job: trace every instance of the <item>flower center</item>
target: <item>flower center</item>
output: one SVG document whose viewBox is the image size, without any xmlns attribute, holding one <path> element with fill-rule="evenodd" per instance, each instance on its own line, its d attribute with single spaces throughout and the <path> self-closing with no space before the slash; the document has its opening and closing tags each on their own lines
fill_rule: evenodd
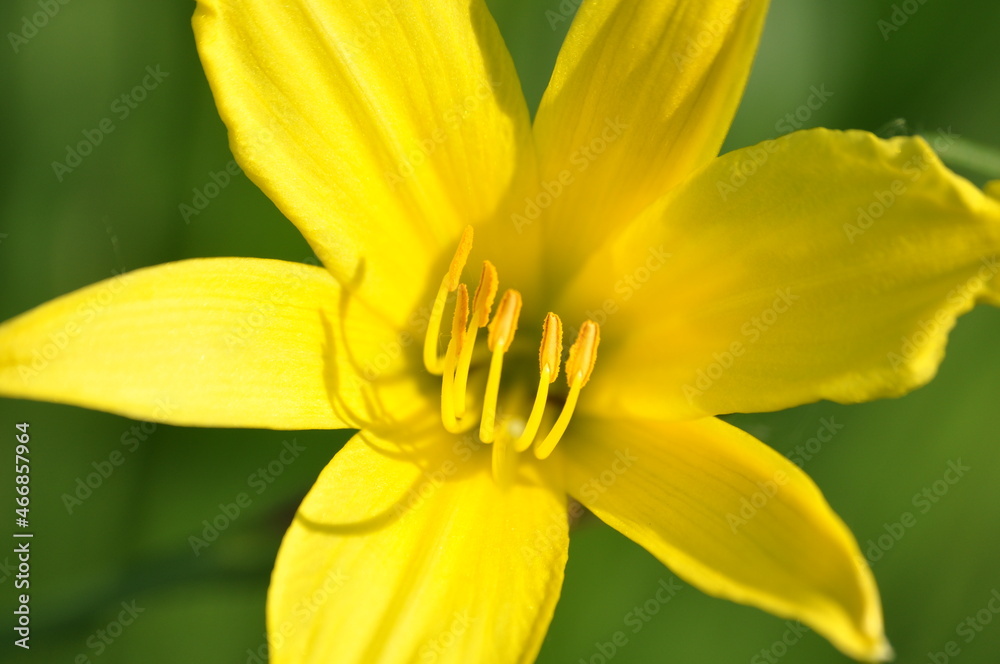
<svg viewBox="0 0 1000 664">
<path fill-rule="evenodd" d="M 549 403 L 549 387 L 558 377 L 562 356 L 562 323 L 558 315 L 550 312 L 544 318 L 539 356 L 539 382 L 531 411 L 519 434 L 496 424 L 497 406 L 504 356 L 510 348 L 516 332 L 522 304 L 521 293 L 512 289 L 505 290 L 491 322 L 490 315 L 498 289 L 498 273 L 490 261 L 485 261 L 479 283 L 470 303 L 467 286 L 460 281 L 473 241 L 473 229 L 466 226 L 452 261 L 435 298 L 425 339 L 423 357 L 425 366 L 431 374 L 442 375 L 441 412 L 443 425 L 450 433 L 461 433 L 471 430 L 478 421 L 480 441 L 493 445 L 493 475 L 499 481 L 503 480 L 511 458 L 510 451 L 523 452 L 535 442 Z M 565 433 L 576 406 L 580 391 L 588 381 L 595 365 L 599 340 L 599 326 L 590 319 L 583 323 L 566 361 L 565 370 L 569 390 L 558 416 L 548 433 L 534 446 L 534 454 L 539 460 L 548 457 Z M 477 417 L 467 412 L 468 379 L 479 329 L 488 325 L 487 345 L 491 355 L 481 415 Z M 457 292 L 448 346 L 443 358 L 438 353 L 438 341 L 449 293 Z"/>
</svg>

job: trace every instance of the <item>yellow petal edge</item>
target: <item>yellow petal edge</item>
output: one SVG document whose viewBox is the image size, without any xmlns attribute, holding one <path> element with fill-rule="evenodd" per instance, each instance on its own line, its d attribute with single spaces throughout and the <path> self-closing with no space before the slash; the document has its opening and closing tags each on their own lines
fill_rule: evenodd
<svg viewBox="0 0 1000 664">
<path fill-rule="evenodd" d="M 710 594 L 760 608 L 781 617 L 798 620 L 820 633 L 845 654 L 860 660 L 888 660 L 893 653 L 885 637 L 881 606 L 875 581 L 852 534 L 827 503 L 814 483 L 794 464 L 745 432 L 714 418 L 675 423 L 635 419 L 608 420 L 581 418 L 572 439 L 563 444 L 569 491 L 600 518 L 648 550 L 683 579 Z"/>
<path fill-rule="evenodd" d="M 339 428 L 359 425 L 373 383 L 363 361 L 347 359 L 377 357 L 380 345 L 394 338 L 395 330 L 354 300 L 346 301 L 340 288 L 324 268 L 282 261 L 244 258 L 191 259 L 127 272 L 50 301 L 0 325 L 0 395 L 70 404 L 114 413 L 137 419 L 187 426 L 253 427 L 291 430 Z M 399 397 L 394 415 L 404 413 L 412 399 Z M 378 393 L 384 407 L 388 393 Z"/>
<path fill-rule="evenodd" d="M 522 473 L 512 485 L 503 489 L 491 478 L 489 454 L 475 454 L 463 440 L 440 434 L 393 443 L 361 432 L 331 461 L 307 496 L 281 545 L 268 595 L 268 625 L 271 661 L 277 664 L 436 662 L 440 664 L 495 662 L 529 664 L 535 660 L 559 597 L 568 550 L 566 499 L 534 475 Z"/>
</svg>

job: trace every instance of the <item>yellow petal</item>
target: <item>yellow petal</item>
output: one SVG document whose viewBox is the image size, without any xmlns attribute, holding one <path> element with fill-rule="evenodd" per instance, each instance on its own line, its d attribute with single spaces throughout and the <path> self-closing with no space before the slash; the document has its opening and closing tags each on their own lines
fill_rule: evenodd
<svg viewBox="0 0 1000 664">
<path fill-rule="evenodd" d="M 623 235 L 596 254 L 580 276 L 560 311 L 590 312 L 602 325 L 602 357 L 580 408 L 610 413 L 622 410 L 667 419 L 711 414 L 773 410 L 823 399 L 856 402 L 902 394 L 929 381 L 935 373 L 956 317 L 980 301 L 995 301 L 1000 269 L 1000 204 L 946 169 L 922 139 L 900 138 L 884 141 L 866 133 L 810 130 L 725 155 L 655 205 Z"/>
<path fill-rule="evenodd" d="M 610 0 L 582 4 L 564 43 L 551 80 L 540 105 L 534 127 L 541 165 L 540 203 L 555 189 L 565 190 L 552 201 L 546 219 L 548 237 L 563 248 L 558 257 L 566 267 L 577 264 L 596 245 L 697 168 L 716 157 L 744 89 L 768 4 L 765 0 L 710 0 L 689 3 L 678 0 Z"/>
<path fill-rule="evenodd" d="M 373 4 L 365 0 L 274 2 L 270 0 L 200 0 L 194 19 L 198 48 L 221 115 L 228 128 L 231 148 L 246 173 L 302 232 L 323 262 L 344 285 L 348 284 L 401 325 L 420 298 L 431 298 L 462 228 L 490 217 L 517 170 L 522 150 L 531 149 L 529 121 L 518 78 L 491 16 L 481 0 Z"/>
<path fill-rule="evenodd" d="M 427 661 L 449 664 L 476 662 L 533 662 L 548 626 L 560 589 L 569 545 L 565 498 L 525 472 L 506 491 L 491 480 L 489 452 L 472 452 L 472 443 L 440 432 L 401 447 L 362 433 L 351 440 L 326 468 L 300 508 L 282 544 L 272 578 L 267 606 L 271 661 L 280 664 L 338 663 L 347 664 L 404 664 Z"/>
<path fill-rule="evenodd" d="M 570 493 L 603 520 L 648 550 L 686 581 L 713 595 L 756 606 L 782 617 L 796 619 L 816 630 L 843 652 L 857 659 L 886 660 L 892 652 L 884 636 L 881 607 L 874 580 L 850 531 L 833 512 L 813 482 L 792 463 L 746 433 L 712 417 L 678 424 L 639 420 L 585 418 L 577 422 L 561 448 Z"/>
<path fill-rule="evenodd" d="M 422 402 L 411 381 L 390 381 L 379 375 L 380 359 L 397 333 L 353 298 L 346 298 L 332 277 L 322 268 L 280 261 L 240 258 L 190 260 L 128 272 L 61 297 L 0 325 L 0 395 L 66 403 L 121 414 L 132 418 L 193 426 L 225 426 L 282 429 L 313 429 L 355 426 L 375 417 L 373 403 L 400 418 Z M 381 386 L 389 381 L 394 391 Z"/>
</svg>

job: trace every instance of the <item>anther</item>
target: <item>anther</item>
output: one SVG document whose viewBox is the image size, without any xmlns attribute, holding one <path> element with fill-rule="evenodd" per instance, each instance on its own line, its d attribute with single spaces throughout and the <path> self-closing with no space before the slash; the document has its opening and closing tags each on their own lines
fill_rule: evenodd
<svg viewBox="0 0 1000 664">
<path fill-rule="evenodd" d="M 504 293 L 494 318 L 489 327 L 488 346 L 492 353 L 483 405 L 483 411 L 480 423 L 480 439 L 487 444 L 494 441 L 495 417 L 499 386 L 502 370 L 503 355 L 507 352 L 514 338 L 522 305 L 522 298 L 518 291 L 509 289 Z"/>
<path fill-rule="evenodd" d="M 461 278 L 461 274 L 466 263 L 473 244 L 473 239 L 474 235 L 472 226 L 466 226 L 459 240 L 459 243 L 446 276 L 446 285 L 449 292 L 454 292 L 457 288 Z"/>
<path fill-rule="evenodd" d="M 565 368 L 570 389 L 562 410 L 555 423 L 543 441 L 535 447 L 534 453 L 537 458 L 544 459 L 549 456 L 564 434 L 574 411 L 581 389 L 588 381 L 592 373 L 596 360 L 599 341 L 599 325 L 588 319 L 581 327 L 577 340 L 570 349 Z"/>
<path fill-rule="evenodd" d="M 556 314 L 548 313 L 544 319 L 539 355 L 539 383 L 531 411 L 522 428 L 520 418 L 497 427 L 497 410 L 504 357 L 511 347 L 517 330 L 523 299 L 518 291 L 508 289 L 504 294 L 491 321 L 491 313 L 498 289 L 497 270 L 490 261 L 484 261 L 481 276 L 474 295 L 470 298 L 469 289 L 460 281 L 473 244 L 473 228 L 469 226 L 464 229 L 447 272 L 443 277 L 433 305 L 424 342 L 423 362 L 431 374 L 442 374 L 441 407 L 443 426 L 451 433 L 463 433 L 475 427 L 477 418 L 466 417 L 467 385 L 479 329 L 488 326 L 487 345 L 491 354 L 479 426 L 480 440 L 493 444 L 493 475 L 498 484 L 508 485 L 516 464 L 516 454 L 533 445 L 545 415 L 551 385 L 559 376 L 562 354 L 562 322 Z M 556 421 L 542 441 L 535 446 L 534 454 L 539 459 L 547 458 L 562 438 L 574 413 L 581 389 L 587 384 L 595 365 L 600 332 L 596 322 L 587 319 L 570 349 L 565 369 L 569 390 Z M 443 356 L 438 355 L 440 333 L 449 294 L 456 291 L 450 338 Z"/>
<path fill-rule="evenodd" d="M 451 336 L 443 364 L 443 372 L 441 405 L 442 419 L 446 430 L 452 433 L 457 433 L 465 429 L 459 423 L 455 415 L 455 388 L 454 381 L 457 359 L 462 349 L 464 341 L 464 334 L 469 311 L 469 305 L 468 290 L 464 284 L 459 284 L 452 324 Z"/>
<path fill-rule="evenodd" d="M 544 320 L 542 339 L 539 352 L 539 360 L 540 378 L 534 403 L 524 429 L 514 445 L 516 451 L 521 452 L 530 447 L 536 435 L 544 413 L 548 395 L 549 385 L 555 381 L 558 375 L 562 352 L 562 326 L 561 319 L 556 314 L 549 312 Z"/>
<path fill-rule="evenodd" d="M 426 369 L 431 373 L 437 375 L 441 374 L 443 370 L 443 362 L 438 356 L 438 339 L 448 295 L 458 288 L 460 278 L 473 244 L 473 230 L 471 226 L 467 226 L 463 231 L 448 271 L 443 278 L 433 304 L 425 338 L 423 352 L 423 358 Z"/>
<path fill-rule="evenodd" d="M 455 308 L 452 321 L 451 338 L 455 342 L 453 362 L 458 357 L 464 346 L 464 335 L 469 315 L 469 299 L 467 287 L 463 284 L 459 284 Z"/>
<path fill-rule="evenodd" d="M 458 359 L 455 377 L 455 415 L 458 419 L 464 416 L 466 408 L 466 388 L 472 355 L 479 328 L 484 327 L 488 324 L 491 311 L 498 287 L 497 271 L 490 261 L 484 261 L 482 274 L 474 296 L 470 313 L 471 319 L 465 332 L 465 336 Z"/>
<path fill-rule="evenodd" d="M 488 324 L 492 307 L 498 288 L 498 277 L 496 269 L 492 263 L 488 260 L 484 262 L 480 280 L 473 298 L 472 307 L 473 323 L 479 327 L 484 327 Z"/>
<path fill-rule="evenodd" d="M 582 326 L 575 343 L 571 346 L 566 364 L 567 381 L 570 387 L 578 384 L 581 388 L 588 382 L 596 362 L 597 348 L 599 344 L 599 326 L 591 320 L 586 320 Z"/>
</svg>

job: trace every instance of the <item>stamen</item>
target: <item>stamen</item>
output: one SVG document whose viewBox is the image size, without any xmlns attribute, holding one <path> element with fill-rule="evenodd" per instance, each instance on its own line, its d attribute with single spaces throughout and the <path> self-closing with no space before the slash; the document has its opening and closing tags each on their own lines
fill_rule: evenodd
<svg viewBox="0 0 1000 664">
<path fill-rule="evenodd" d="M 546 317 L 543 324 L 543 332 L 539 355 L 540 378 L 534 403 L 524 429 L 514 445 L 516 451 L 521 452 L 530 447 L 536 435 L 542 419 L 547 401 L 549 386 L 558 376 L 562 352 L 562 325 L 561 320 L 556 314 L 549 312 Z"/>
<path fill-rule="evenodd" d="M 596 362 L 597 350 L 600 339 L 599 325 L 588 319 L 582 326 L 575 343 L 571 346 L 566 364 L 567 381 L 570 386 L 577 384 L 582 388 L 589 380 Z"/>
<path fill-rule="evenodd" d="M 473 243 L 473 230 L 472 226 L 466 226 L 461 236 L 454 256 L 438 290 L 433 305 L 425 336 L 423 352 L 423 360 L 426 368 L 431 374 L 440 375 L 444 369 L 442 359 L 438 357 L 438 339 L 447 299 L 448 293 L 455 291 L 458 287 L 461 276 Z"/>
<path fill-rule="evenodd" d="M 466 391 L 468 375 L 473 351 L 479 328 L 487 325 L 498 287 L 498 279 L 496 269 L 488 259 L 484 264 L 479 284 L 474 295 L 471 312 L 472 318 L 468 326 L 458 359 L 455 378 L 455 415 L 458 419 L 464 416 L 466 408 Z"/>
<path fill-rule="evenodd" d="M 522 304 L 522 299 L 519 292 L 509 288 L 502 298 L 492 322 L 489 326 L 488 346 L 492 351 L 498 346 L 502 346 L 502 351 L 506 352 L 512 343 L 517 327 Z"/>
<path fill-rule="evenodd" d="M 588 381 L 592 373 L 596 360 L 599 341 L 599 325 L 588 319 L 582 326 L 577 339 L 570 350 L 566 365 L 567 380 L 570 390 L 559 417 L 543 441 L 534 450 L 535 456 L 541 460 L 549 456 L 564 434 L 575 409 L 580 390 Z"/>
<path fill-rule="evenodd" d="M 548 313 L 545 317 L 539 351 L 539 383 L 528 420 L 515 419 L 497 426 L 497 409 L 504 357 L 512 346 L 522 307 L 522 297 L 518 291 L 508 289 L 503 295 L 491 323 L 490 316 L 498 289 L 497 270 L 490 261 L 484 261 L 481 276 L 474 295 L 470 299 L 469 290 L 460 280 L 473 245 L 473 230 L 470 225 L 463 230 L 447 272 L 443 277 L 432 307 L 423 349 L 423 362 L 431 374 L 442 374 L 441 407 L 443 426 L 451 433 L 463 433 L 475 427 L 476 418 L 466 416 L 468 381 L 479 328 L 489 326 L 487 344 L 491 354 L 479 427 L 480 440 L 493 444 L 493 477 L 500 486 L 508 484 L 516 464 L 516 455 L 533 445 L 545 415 L 551 385 L 559 376 L 562 353 L 562 322 L 556 314 Z M 535 446 L 534 454 L 539 459 L 547 458 L 562 438 L 574 413 L 580 392 L 589 380 L 595 365 L 600 332 L 596 322 L 586 320 L 570 350 L 565 368 L 569 390 L 557 419 L 544 439 Z M 449 294 L 457 291 L 450 336 L 444 356 L 438 356 L 439 338 Z"/>
<path fill-rule="evenodd" d="M 498 277 L 496 269 L 489 260 L 484 261 L 482 274 L 473 299 L 472 312 L 475 324 L 479 327 L 484 327 L 488 324 L 492 307 L 498 288 Z"/>
<path fill-rule="evenodd" d="M 472 226 L 466 226 L 459 240 L 458 247 L 450 265 L 446 280 L 448 291 L 452 292 L 457 289 L 462 273 L 472 247 L 474 234 Z"/>
<path fill-rule="evenodd" d="M 518 291 L 509 289 L 505 293 L 498 307 L 497 312 L 489 328 L 488 345 L 492 353 L 483 406 L 483 412 L 480 424 L 480 439 L 486 443 L 493 442 L 496 408 L 499 386 L 502 370 L 503 355 L 507 352 L 514 338 L 522 305 L 522 298 Z"/>
<path fill-rule="evenodd" d="M 561 362 L 563 329 L 561 320 L 558 315 L 550 312 L 543 323 L 543 335 L 539 353 L 540 371 L 550 370 L 551 374 L 550 382 L 554 382 L 559 372 L 559 366 Z"/>
<path fill-rule="evenodd" d="M 451 334 L 451 338 L 455 343 L 455 357 L 457 358 L 464 346 L 464 333 L 468 321 L 469 311 L 469 301 L 468 290 L 465 284 L 459 284 L 452 324 Z"/>
<path fill-rule="evenodd" d="M 443 364 L 443 372 L 441 406 L 442 419 L 446 430 L 452 433 L 457 433 L 463 430 L 455 415 L 455 399 L 454 378 L 457 359 L 463 347 L 464 339 L 464 333 L 468 317 L 469 309 L 468 290 L 464 284 L 459 284 L 452 326 L 451 334 Z"/>
</svg>

